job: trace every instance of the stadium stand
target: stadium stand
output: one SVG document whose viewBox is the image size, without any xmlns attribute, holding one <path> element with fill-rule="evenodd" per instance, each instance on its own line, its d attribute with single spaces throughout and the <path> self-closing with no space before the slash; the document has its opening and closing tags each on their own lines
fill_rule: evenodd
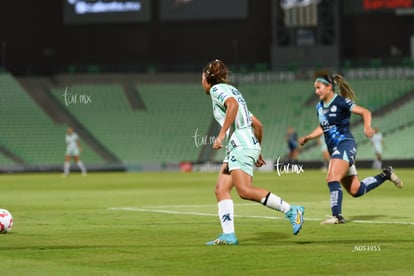
<svg viewBox="0 0 414 276">
<path fill-rule="evenodd" d="M 252 113 L 260 119 L 264 126 L 264 133 L 262 149 L 264 158 L 276 160 L 278 156 L 283 157 L 287 152 L 287 145 L 285 141 L 285 136 L 288 126 L 291 125 L 295 127 L 299 133 L 303 133 L 303 129 L 309 129 L 314 125 L 312 120 L 306 118 L 310 118 L 310 114 L 314 115 L 314 110 L 310 107 L 303 108 L 310 94 L 312 94 L 312 86 L 307 81 L 298 81 L 296 82 L 258 84 L 245 84 L 239 86 L 247 102 Z"/>
<path fill-rule="evenodd" d="M 204 144 L 209 143 L 209 139 L 203 140 L 207 133 L 212 117 L 210 107 L 211 102 L 204 92 L 199 84 L 170 85 L 164 84 L 158 85 L 139 85 L 139 90 L 149 112 L 142 119 L 143 129 L 154 129 L 155 125 L 157 131 L 149 131 L 148 138 L 156 142 L 154 146 L 163 150 L 165 154 L 169 154 L 169 157 L 165 156 L 165 160 L 170 162 L 175 160 L 188 161 L 197 161 L 200 146 L 212 146 Z"/>
<path fill-rule="evenodd" d="M 52 93 L 61 104 L 65 108 L 87 128 L 126 165 L 149 163 L 164 163 L 182 161 L 196 161 L 199 151 L 194 139 L 197 130 L 199 134 L 207 132 L 211 116 L 206 105 L 209 99 L 203 95 L 199 85 L 169 85 L 142 85 L 136 86 L 145 108 L 133 110 L 121 86 L 115 85 L 75 85 L 68 88 L 73 95 L 86 94 L 93 100 L 89 105 L 75 104 L 66 106 L 60 91 L 55 89 Z"/>
<path fill-rule="evenodd" d="M 12 164 L 29 168 L 32 167 L 41 167 L 60 164 L 63 164 L 65 145 L 64 136 L 66 132 L 66 126 L 54 123 L 26 92 L 12 75 L 5 73 L 0 75 L 0 88 L 2 96 L 0 103 L 0 111 L 2 119 L 0 123 L 0 145 L 8 150 L 10 154 L 14 156 L 14 160 L 9 157 L 3 156 L 2 165 L 10 165 Z M 94 153 L 85 146 L 85 154 L 84 159 L 86 164 L 91 161 L 99 160 Z M 21 160 L 18 164 L 15 160 Z"/>
<path fill-rule="evenodd" d="M 187 161 L 191 162 L 222 161 L 224 150 L 218 152 L 211 150 L 211 144 L 217 132 L 217 125 L 212 117 L 210 97 L 206 96 L 196 78 L 181 79 L 172 77 L 160 81 L 156 76 L 149 75 L 146 81 L 138 77 L 100 78 L 86 75 L 57 77 L 47 83 L 46 96 L 54 99 L 45 106 L 27 95 L 39 92 L 41 90 L 26 91 L 36 83 L 23 86 L 12 75 L 0 74 L 0 85 L 3 99 L 0 104 L 0 111 L 4 119 L 0 125 L 0 148 L 7 149 L 8 154 L 0 153 L 0 166 L 46 166 L 51 164 L 60 167 L 63 159 L 64 144 L 63 140 L 68 118 L 75 122 L 84 130 L 85 135 L 90 136 L 82 157 L 86 164 L 104 165 L 119 159 L 124 167 L 142 167 L 148 164 L 161 164 L 160 166 Z M 285 133 L 289 125 L 294 126 L 299 135 L 304 135 L 318 126 L 314 108 L 317 101 L 311 80 L 300 80 L 272 81 L 261 81 L 242 82 L 238 85 L 249 105 L 250 110 L 264 123 L 263 158 L 275 160 L 279 157 L 283 158 L 287 152 Z M 411 96 L 414 92 L 414 81 L 409 79 L 358 80 L 349 81 L 359 98 L 357 103 L 370 109 L 374 117 L 373 125 L 377 126 L 383 131 L 387 148 L 393 149 L 385 154 L 385 158 L 414 159 L 412 146 L 407 143 L 406 135 L 414 133 L 411 111 L 414 106 Z M 352 127 L 359 146 L 358 159 L 373 159 L 372 150 L 368 140 L 364 137 L 359 116 L 353 116 Z M 321 160 L 321 153 L 316 143 L 309 143 L 302 150 L 299 157 L 304 161 Z M 114 155 L 112 159 L 102 157 L 101 149 Z M 92 145 L 99 142 L 101 148 Z M 403 148 L 403 143 L 411 148 Z"/>
<path fill-rule="evenodd" d="M 16 165 L 16 163 L 11 159 L 9 157 L 2 153 L 0 153 L 0 166 L 3 167 L 10 167 L 14 165 Z"/>
<path fill-rule="evenodd" d="M 386 116 L 374 116 L 373 121 L 381 130 L 383 134 L 385 147 L 384 154 L 384 158 L 399 159 L 409 159 L 412 155 L 411 146 L 409 141 L 414 132 L 414 118 L 412 115 L 414 108 L 414 101 L 413 99 L 400 106 L 399 108 L 387 113 Z M 364 139 L 363 135 L 360 135 L 356 138 L 361 141 L 358 154 L 364 159 L 370 159 L 373 155 L 373 150 L 368 140 Z M 359 134 L 362 133 L 362 127 L 360 127 L 361 131 L 358 131 Z"/>
</svg>

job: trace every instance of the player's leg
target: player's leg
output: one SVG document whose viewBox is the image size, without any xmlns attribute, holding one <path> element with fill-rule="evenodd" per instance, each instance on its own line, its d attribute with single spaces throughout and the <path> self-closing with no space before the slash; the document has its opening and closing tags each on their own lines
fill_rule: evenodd
<svg viewBox="0 0 414 276">
<path fill-rule="evenodd" d="M 382 168 L 382 155 L 381 151 L 378 150 L 376 154 L 377 160 L 377 167 L 375 168 L 379 169 Z"/>
<path fill-rule="evenodd" d="M 356 167 L 353 165 L 355 161 L 357 151 L 355 141 L 351 140 L 345 140 L 341 142 L 331 150 L 331 159 L 329 165 L 328 171 L 327 178 L 328 187 L 330 192 L 330 202 L 332 215 L 333 216 L 322 222 L 322 224 L 335 224 L 346 223 L 342 215 L 342 206 L 343 194 L 341 184 L 345 176 L 347 176 L 350 166 Z"/>
<path fill-rule="evenodd" d="M 74 158 L 75 162 L 81 171 L 82 173 L 82 175 L 86 176 L 87 172 L 86 168 L 82 161 L 80 160 L 79 155 L 75 155 Z"/>
<path fill-rule="evenodd" d="M 380 149 L 376 148 L 374 150 L 375 154 L 375 158 L 376 157 L 374 161 L 373 162 L 372 168 L 375 169 L 381 169 L 382 167 L 382 157 Z"/>
<path fill-rule="evenodd" d="M 253 178 L 253 167 L 261 151 L 245 150 L 232 152 L 230 155 L 229 166 L 234 184 L 239 195 L 243 199 L 262 203 L 265 206 L 284 213 L 290 221 L 292 225 L 294 234 L 298 234 L 303 224 L 304 206 L 292 206 L 277 195 L 272 193 L 265 189 L 254 186 L 252 182 Z"/>
<path fill-rule="evenodd" d="M 296 161 L 297 155 L 296 149 L 293 145 L 289 145 L 289 146 L 288 163 L 291 164 L 295 164 L 295 159 Z"/>
<path fill-rule="evenodd" d="M 264 189 L 253 186 L 252 181 L 252 176 L 240 169 L 236 169 L 231 171 L 232 177 L 237 191 L 240 197 L 244 199 L 262 203 L 263 205 L 267 207 L 284 213 L 291 223 L 293 228 L 293 233 L 294 235 L 298 234 L 302 227 L 303 222 L 304 210 L 304 206 L 297 206 L 291 205 L 287 202 L 281 199 L 279 196 Z"/>
<path fill-rule="evenodd" d="M 377 153 L 378 167 L 379 169 L 382 168 L 382 157 L 381 153 Z"/>
<path fill-rule="evenodd" d="M 69 155 L 65 155 L 65 159 L 63 169 L 64 173 L 63 174 L 64 177 L 68 176 L 70 172 L 70 166 L 71 156 Z"/>
<path fill-rule="evenodd" d="M 323 153 L 323 169 L 321 169 L 325 172 L 327 172 L 330 159 L 330 155 L 328 151 L 325 146 Z"/>
<path fill-rule="evenodd" d="M 401 188 L 403 187 L 403 183 L 401 179 L 396 174 L 391 166 L 388 166 L 384 168 L 381 174 L 384 175 L 385 179 L 390 181 L 394 183 L 394 184 L 397 188 Z"/>
<path fill-rule="evenodd" d="M 298 164 L 299 162 L 299 149 L 296 145 L 293 151 L 293 163 L 291 164 Z"/>
<path fill-rule="evenodd" d="M 215 193 L 217 200 L 218 210 L 218 214 L 222 228 L 222 232 L 215 240 L 207 242 L 207 245 L 223 245 L 238 244 L 238 240 L 235 234 L 234 219 L 234 204 L 231 198 L 231 190 L 233 186 L 233 181 L 231 176 L 228 170 L 228 163 L 223 163 L 219 173 L 215 188 Z"/>
<path fill-rule="evenodd" d="M 233 181 L 231 176 L 228 170 L 228 163 L 223 163 L 216 183 L 215 192 L 216 197 L 218 206 L 218 213 L 221 224 L 222 229 L 224 234 L 235 233 L 234 220 L 234 205 L 233 201 L 231 197 L 231 192 L 233 185 Z"/>
<path fill-rule="evenodd" d="M 356 169 L 354 165 L 349 168 L 348 175 L 342 179 L 342 184 L 349 194 L 355 197 L 360 197 L 383 184 L 387 180 L 392 181 L 398 188 L 402 188 L 403 184 L 402 182 L 394 172 L 392 167 L 387 167 L 380 173 L 374 176 L 366 177 L 360 182 L 358 178 Z"/>
<path fill-rule="evenodd" d="M 347 174 L 344 177 L 341 182 L 342 185 L 349 194 L 355 197 L 355 196 L 361 188 L 361 183 L 358 177 L 358 173 L 355 165 L 352 165 L 348 170 Z"/>
<path fill-rule="evenodd" d="M 81 171 L 83 176 L 86 176 L 87 172 L 86 168 L 82 161 L 80 159 L 80 150 L 79 148 L 75 148 L 74 150 L 73 148 L 73 154 L 76 165 L 78 166 Z"/>
<path fill-rule="evenodd" d="M 333 224 L 344 223 L 345 221 L 342 216 L 342 206 L 343 194 L 340 182 L 343 178 L 347 171 L 350 163 L 342 159 L 336 158 L 332 158 L 329 163 L 327 178 L 327 182 L 330 193 L 330 202 L 332 217 L 330 217 L 326 220 L 321 223 L 324 224 Z"/>
</svg>

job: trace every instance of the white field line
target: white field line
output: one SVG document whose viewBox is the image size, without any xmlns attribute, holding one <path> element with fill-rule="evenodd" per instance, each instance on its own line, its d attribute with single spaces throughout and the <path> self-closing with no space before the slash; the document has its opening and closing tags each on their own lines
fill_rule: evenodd
<svg viewBox="0 0 414 276">
<path fill-rule="evenodd" d="M 128 211 L 144 212 L 157 213 L 171 214 L 178 215 L 187 215 L 206 216 L 212 216 L 216 217 L 219 215 L 212 213 L 194 212 L 174 211 L 170 210 L 150 209 L 143 208 L 127 207 L 112 207 L 114 208 L 109 208 L 109 210 Z M 259 216 L 249 216 L 235 215 L 235 217 L 242 218 L 251 218 L 270 219 L 284 219 L 281 217 Z"/>
<path fill-rule="evenodd" d="M 179 207 L 208 207 L 212 205 L 167 205 L 165 206 L 155 206 L 142 208 L 136 207 L 114 207 L 108 208 L 108 210 L 117 211 L 129 211 L 142 212 L 157 213 L 179 215 L 183 215 L 206 216 L 211 216 L 218 217 L 217 213 L 192 212 L 182 211 L 177 211 L 161 209 L 151 209 L 153 208 L 166 207 L 170 208 Z M 409 222 L 387 221 L 379 221 L 357 220 L 350 221 L 354 223 L 375 224 L 391 224 L 410 225 L 414 225 L 414 222 Z M 235 215 L 235 217 L 242 218 L 250 218 L 265 219 L 278 220 L 285 219 L 284 217 L 268 216 L 241 215 Z M 321 219 L 315 218 L 310 218 L 305 216 L 305 220 L 312 221 L 321 221 Z M 245 205 L 254 205 L 252 204 L 242 204 Z"/>
</svg>

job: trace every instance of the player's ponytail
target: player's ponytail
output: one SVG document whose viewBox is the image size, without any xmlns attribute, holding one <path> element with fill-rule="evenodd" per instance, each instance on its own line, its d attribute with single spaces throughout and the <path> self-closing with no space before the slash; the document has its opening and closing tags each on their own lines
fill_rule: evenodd
<svg viewBox="0 0 414 276">
<path fill-rule="evenodd" d="M 344 79 L 341 75 L 337 74 L 333 74 L 335 75 L 332 75 L 332 78 L 335 83 L 335 86 L 339 87 L 339 94 L 343 97 L 351 100 L 355 102 L 357 99 L 356 95 L 352 88 L 350 86 Z"/>
</svg>

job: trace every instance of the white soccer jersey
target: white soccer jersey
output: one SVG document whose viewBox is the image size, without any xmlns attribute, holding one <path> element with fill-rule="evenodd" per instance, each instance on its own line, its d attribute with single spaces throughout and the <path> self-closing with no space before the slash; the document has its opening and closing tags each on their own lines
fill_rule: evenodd
<svg viewBox="0 0 414 276">
<path fill-rule="evenodd" d="M 382 133 L 378 132 L 379 133 L 375 133 L 371 138 L 371 142 L 373 146 L 375 152 L 382 153 L 383 150 L 382 145 L 382 140 L 383 138 Z"/>
<path fill-rule="evenodd" d="M 210 95 L 212 99 L 213 113 L 216 120 L 222 127 L 224 123 L 226 115 L 225 101 L 231 97 L 237 101 L 239 106 L 235 120 L 227 132 L 228 144 L 228 149 L 229 151 L 237 147 L 244 149 L 261 149 L 258 141 L 253 132 L 251 124 L 252 124 L 251 119 L 252 115 L 248 109 L 247 104 L 242 95 L 234 86 L 228 84 L 220 83 L 211 87 L 210 91 Z"/>
<path fill-rule="evenodd" d="M 71 135 L 66 134 L 65 141 L 66 139 L 67 149 L 68 150 L 72 151 L 75 150 L 79 150 L 78 147 L 77 141 L 79 138 L 77 134 L 76 133 L 72 133 Z"/>
</svg>

